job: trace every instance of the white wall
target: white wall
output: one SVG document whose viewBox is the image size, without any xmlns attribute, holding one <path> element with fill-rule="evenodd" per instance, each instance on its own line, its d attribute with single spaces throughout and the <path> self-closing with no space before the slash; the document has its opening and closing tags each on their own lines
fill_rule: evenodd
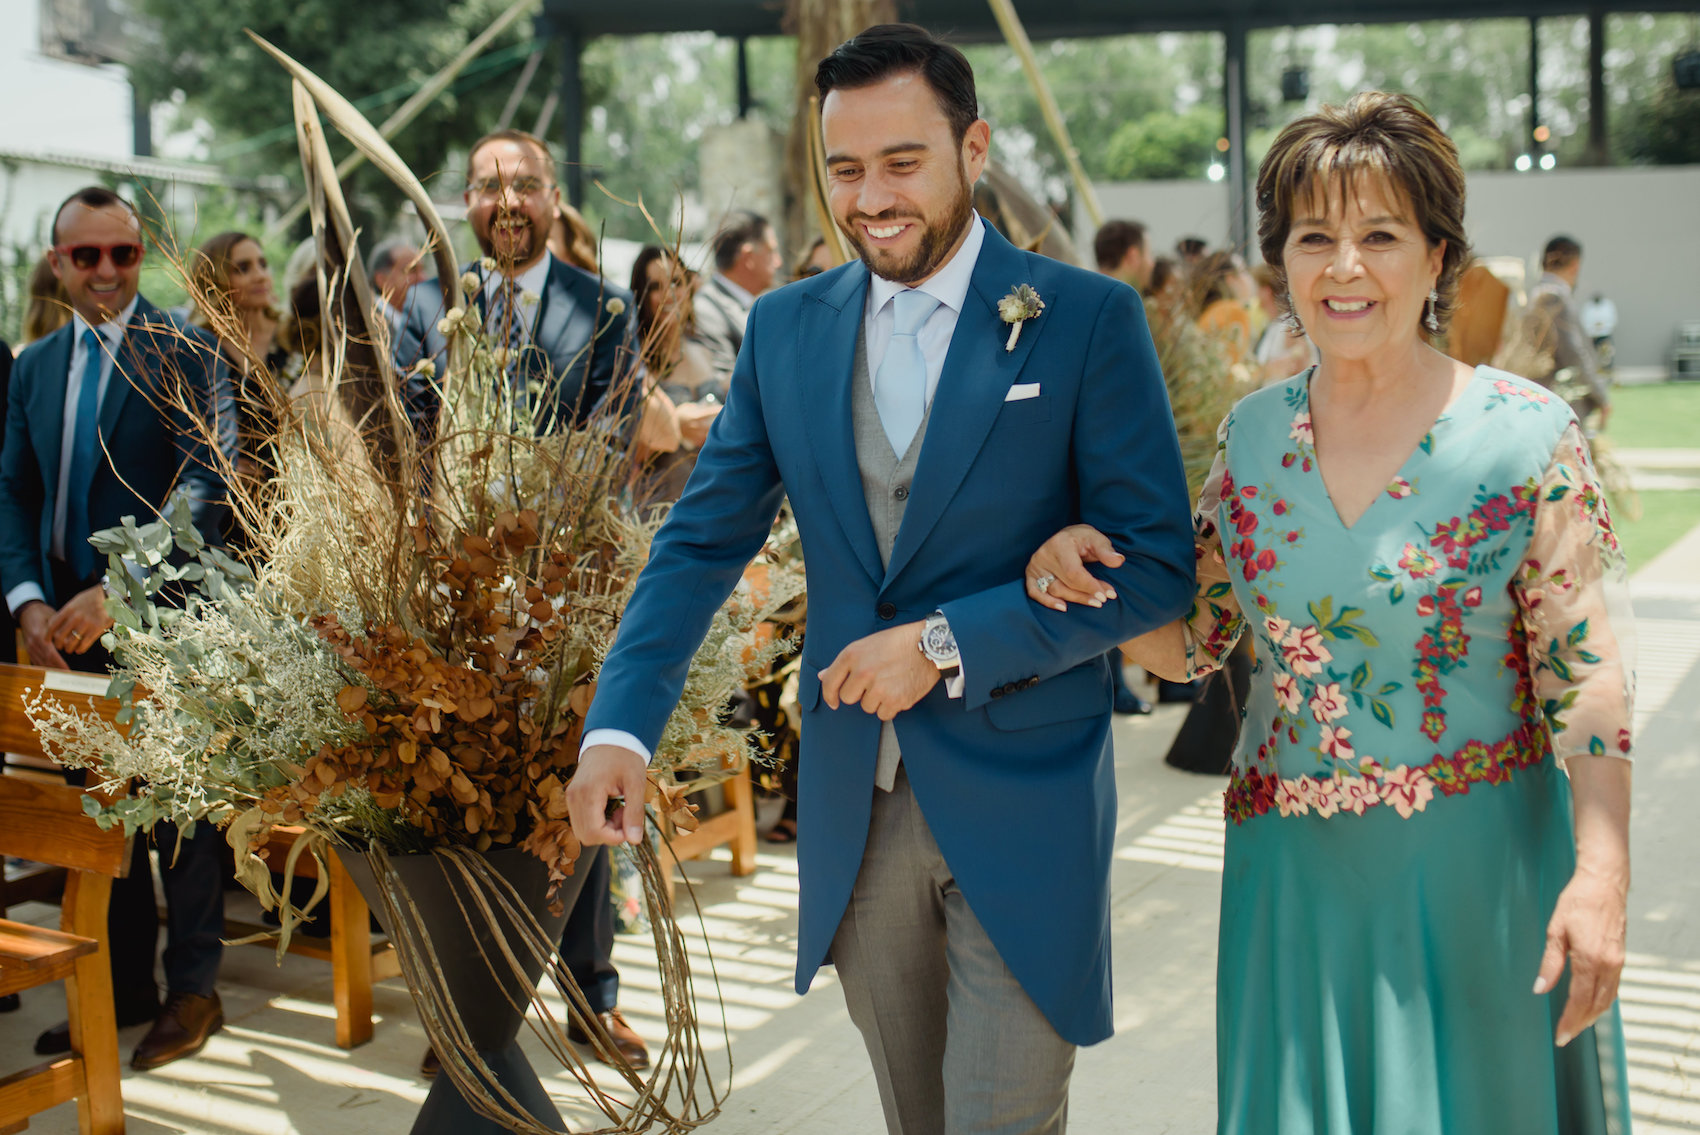
<svg viewBox="0 0 1700 1135">
<path fill-rule="evenodd" d="M 1615 301 L 1621 318 L 1615 340 L 1620 367 L 1664 366 L 1675 329 L 1682 321 L 1700 319 L 1700 166 L 1562 170 L 1541 174 L 1481 172 L 1468 175 L 1466 223 L 1476 253 L 1536 259 L 1548 238 L 1561 232 L 1576 238 L 1585 249 L 1580 294 L 1604 293 Z M 1183 182 L 1106 183 L 1096 187 L 1106 216 L 1139 220 L 1151 227 L 1153 252 L 1168 253 L 1176 237 L 1191 232 L 1223 244 L 1227 235 L 1227 187 L 1202 180 Z M 1077 230 L 1089 250 L 1091 231 L 1077 215 Z"/>
<path fill-rule="evenodd" d="M 50 150 L 117 158 L 130 157 L 132 141 L 132 95 L 123 71 L 117 67 L 91 67 L 47 58 L 39 52 L 39 0 L 0 0 L 0 105 L 8 109 L 0 119 L 0 147 L 28 150 Z"/>
</svg>

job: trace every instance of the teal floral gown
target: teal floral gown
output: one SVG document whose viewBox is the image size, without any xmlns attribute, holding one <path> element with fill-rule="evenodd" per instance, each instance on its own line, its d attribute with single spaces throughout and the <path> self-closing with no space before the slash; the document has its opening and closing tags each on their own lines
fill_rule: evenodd
<svg viewBox="0 0 1700 1135">
<path fill-rule="evenodd" d="M 1309 371 L 1244 398 L 1221 426 L 1219 454 L 1196 514 L 1199 594 L 1186 628 L 1191 673 L 1214 670 L 1242 633 L 1252 633 L 1258 660 L 1229 783 L 1218 975 L 1219 1132 L 1239 1135 L 1602 1135 L 1629 1132 L 1624 1056 L 1616 1009 L 1561 1050 L 1552 1041 L 1569 986 L 1533 995 L 1548 920 L 1575 864 L 1566 760 L 1628 759 L 1632 699 L 1627 592 L 1620 553 L 1584 442 L 1568 406 L 1535 384 L 1481 367 L 1369 509 L 1350 529 L 1340 522 L 1318 471 L 1309 418 Z"/>
</svg>

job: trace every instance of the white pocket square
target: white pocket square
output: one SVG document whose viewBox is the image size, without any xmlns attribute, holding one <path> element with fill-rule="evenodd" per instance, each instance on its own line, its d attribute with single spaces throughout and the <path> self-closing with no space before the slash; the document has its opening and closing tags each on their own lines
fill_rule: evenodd
<svg viewBox="0 0 1700 1135">
<path fill-rule="evenodd" d="M 1006 402 L 1010 402 L 1029 399 L 1039 396 L 1041 389 L 1041 383 L 1030 383 L 1026 384 L 1015 384 L 1010 387 L 1005 399 Z"/>
</svg>

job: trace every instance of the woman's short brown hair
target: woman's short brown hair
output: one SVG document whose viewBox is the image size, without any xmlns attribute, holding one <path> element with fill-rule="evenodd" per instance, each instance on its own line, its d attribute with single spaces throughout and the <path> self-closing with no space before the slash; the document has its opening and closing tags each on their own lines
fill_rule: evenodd
<svg viewBox="0 0 1700 1135">
<path fill-rule="evenodd" d="M 1367 173 L 1381 178 L 1410 202 L 1416 224 L 1431 246 L 1446 242 L 1437 284 L 1436 316 L 1443 330 L 1453 311 L 1459 276 L 1471 258 L 1464 227 L 1465 179 L 1455 146 L 1431 116 L 1414 99 L 1402 94 L 1371 91 L 1354 95 L 1343 107 L 1327 106 L 1288 125 L 1276 139 L 1260 166 L 1256 187 L 1260 252 L 1277 273 L 1276 294 L 1283 307 L 1290 307 L 1283 254 L 1296 211 L 1331 186 L 1344 198 L 1356 176 Z"/>
</svg>

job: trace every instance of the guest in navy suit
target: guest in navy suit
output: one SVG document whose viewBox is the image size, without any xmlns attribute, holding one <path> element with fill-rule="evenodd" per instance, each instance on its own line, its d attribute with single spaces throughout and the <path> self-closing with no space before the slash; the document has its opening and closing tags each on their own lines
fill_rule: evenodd
<svg viewBox="0 0 1700 1135">
<path fill-rule="evenodd" d="M 635 322 L 630 293 L 603 278 L 557 259 L 546 245 L 561 200 L 547 143 L 521 131 L 505 130 L 489 134 L 474 144 L 468 158 L 467 218 L 485 258 L 464 268 L 480 280 L 472 297 L 457 293 L 454 300 L 485 317 L 487 333 L 506 341 L 512 353 L 509 374 L 517 398 L 536 398 L 537 426 L 542 431 L 581 427 L 600 414 L 617 421 L 636 406 L 640 361 L 631 337 Z M 646 1046 L 617 1010 L 618 975 L 611 958 L 613 940 L 608 853 L 599 849 L 580 867 L 589 873 L 563 934 L 561 956 L 623 1056 L 637 1068 L 649 1064 Z M 394 348 L 397 371 L 405 374 L 421 356 L 435 359 L 441 376 L 448 343 L 436 326 L 446 313 L 438 282 L 430 280 L 412 288 Z M 440 398 L 434 381 L 414 375 L 406 387 L 408 410 L 423 437 L 435 430 Z M 427 1077 L 435 1076 L 439 1063 L 429 1052 L 420 1068 Z M 577 1043 L 588 1043 L 590 1035 L 573 1024 L 568 1033 Z"/>
<path fill-rule="evenodd" d="M 630 335 L 632 297 L 624 288 L 554 257 L 546 245 L 560 193 L 546 142 L 520 131 L 503 130 L 476 141 L 468 158 L 467 217 L 485 257 L 463 267 L 479 279 L 479 287 L 470 299 L 457 291 L 452 301 L 486 318 L 487 333 L 506 340 L 517 360 L 509 369 L 516 391 L 533 382 L 543 386 L 537 419 L 544 430 L 581 426 L 599 411 L 622 412 L 631 407 L 628 379 L 638 362 Z M 434 279 L 414 286 L 408 294 L 405 313 L 393 347 L 397 371 L 405 375 L 421 357 L 433 358 L 441 376 L 448 343 L 437 327 L 446 312 L 441 287 Z M 435 384 L 417 375 L 407 383 L 407 402 L 417 425 L 428 432 L 435 424 L 440 402 Z M 619 405 L 605 405 L 610 390 L 625 398 Z"/>
<path fill-rule="evenodd" d="M 600 677 L 569 799 L 573 829 L 586 844 L 641 840 L 645 766 L 676 703 L 698 644 L 788 496 L 803 538 L 810 615 L 800 674 L 798 991 L 831 959 L 869 1053 L 890 1132 L 1062 1132 L 1075 1050 L 1111 1034 L 1108 883 L 1116 817 L 1108 649 L 1187 610 L 1194 585 L 1190 506 L 1170 408 L 1138 297 L 1128 285 L 1016 249 L 973 212 L 972 189 L 990 147 L 967 59 L 918 27 L 885 24 L 843 43 L 817 68 L 831 207 L 861 259 L 756 299 L 726 401 L 685 493 L 658 534 Z M 1049 538 L 1058 515 L 1101 517 L 1132 550 L 1093 609 L 1066 617 L 1027 600 L 1023 579 L 1030 540 Z"/>
<path fill-rule="evenodd" d="M 69 323 L 24 350 L 12 372 L 0 460 L 0 587 L 21 628 L 34 665 L 104 673 L 112 662 L 99 640 L 112 621 L 105 611 L 104 562 L 88 543 L 89 536 L 133 516 L 140 524 L 153 520 L 177 487 L 187 491 L 199 531 L 216 539 L 225 515 L 220 464 L 206 441 L 208 420 L 231 413 L 229 389 L 212 340 L 200 332 L 182 330 L 136 291 L 143 253 L 141 225 L 133 206 L 106 189 L 92 186 L 69 197 L 55 216 L 50 260 L 74 312 Z M 114 883 L 109 916 L 116 1009 L 119 1026 L 154 1020 L 131 1063 L 144 1071 L 198 1051 L 224 1020 L 216 989 L 223 923 L 220 837 L 203 823 L 161 862 L 168 910 L 167 997 L 161 1008 L 153 974 L 158 921 L 145 842 L 138 839 L 130 874 Z M 69 1049 L 69 1032 L 62 1026 L 41 1035 L 36 1050 L 44 1055 Z M 160 847 L 176 848 L 177 829 L 164 825 L 154 833 Z"/>
</svg>

